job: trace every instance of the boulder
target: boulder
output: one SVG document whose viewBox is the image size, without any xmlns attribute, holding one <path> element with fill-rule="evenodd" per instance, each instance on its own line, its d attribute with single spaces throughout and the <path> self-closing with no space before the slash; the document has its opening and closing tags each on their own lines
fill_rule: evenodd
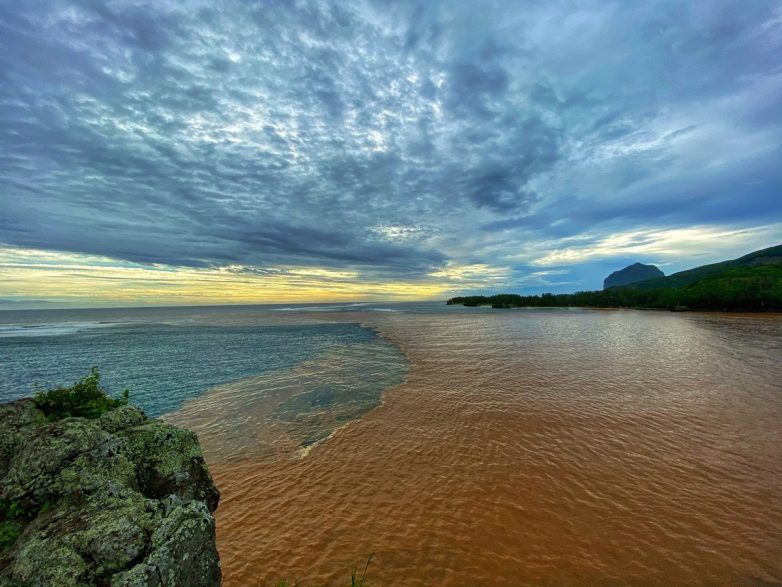
<svg viewBox="0 0 782 587">
<path fill-rule="evenodd" d="M 133 406 L 121 406 L 95 419 L 73 417 L 49 421 L 32 400 L 24 399 L 0 406 L 0 585 L 51 586 L 115 585 L 124 587 L 161 586 L 218 586 L 221 578 L 213 514 L 220 496 L 207 469 L 195 434 L 147 417 Z"/>
</svg>

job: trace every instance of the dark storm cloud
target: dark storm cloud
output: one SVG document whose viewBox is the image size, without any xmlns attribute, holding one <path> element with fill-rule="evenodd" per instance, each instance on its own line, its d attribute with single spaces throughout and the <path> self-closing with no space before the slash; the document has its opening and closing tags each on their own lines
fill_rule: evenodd
<svg viewBox="0 0 782 587">
<path fill-rule="evenodd" d="M 765 224 L 782 220 L 778 167 L 782 132 L 780 51 L 782 13 L 777 2 L 749 2 L 737 11 L 733 2 L 485 2 L 265 2 L 35 1 L 0 5 L 0 242 L 24 247 L 91 253 L 141 262 L 200 267 L 306 265 L 359 268 L 374 276 L 420 277 L 447 263 L 501 262 L 504 251 L 533 241 L 649 226 Z"/>
</svg>

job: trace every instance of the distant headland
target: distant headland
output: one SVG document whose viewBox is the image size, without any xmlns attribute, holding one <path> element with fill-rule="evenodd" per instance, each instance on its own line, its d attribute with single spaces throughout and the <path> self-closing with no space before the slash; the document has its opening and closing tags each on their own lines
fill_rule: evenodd
<svg viewBox="0 0 782 587">
<path fill-rule="evenodd" d="M 654 265 L 647 265 L 639 263 L 635 263 L 618 271 L 611 273 L 604 281 L 603 289 L 607 289 L 611 287 L 627 285 L 659 277 L 665 277 L 664 273 Z"/>
<path fill-rule="evenodd" d="M 446 303 L 473 306 L 490 305 L 495 308 L 528 307 L 577 307 L 618 308 L 623 307 L 676 310 L 782 311 L 782 244 L 750 253 L 737 259 L 701 266 L 665 277 L 655 266 L 636 264 L 614 273 L 606 279 L 603 291 L 581 291 L 571 294 L 550 294 L 524 296 L 516 294 L 500 294 L 489 296 L 467 296 L 450 298 Z M 634 280 L 639 273 L 652 273 L 652 269 L 661 275 L 650 279 Z"/>
</svg>

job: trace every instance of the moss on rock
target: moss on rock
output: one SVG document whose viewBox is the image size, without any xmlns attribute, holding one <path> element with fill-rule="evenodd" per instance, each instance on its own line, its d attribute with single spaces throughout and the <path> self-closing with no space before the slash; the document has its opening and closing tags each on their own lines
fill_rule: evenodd
<svg viewBox="0 0 782 587">
<path fill-rule="evenodd" d="M 220 566 L 215 544 L 213 512 L 220 497 L 207 470 L 195 434 L 146 417 L 141 411 L 125 404 L 96 418 L 68 417 L 51 422 L 29 399 L 0 406 L 0 535 L 5 536 L 0 548 L 0 585 L 36 585 L 211 586 L 220 584 Z"/>
</svg>

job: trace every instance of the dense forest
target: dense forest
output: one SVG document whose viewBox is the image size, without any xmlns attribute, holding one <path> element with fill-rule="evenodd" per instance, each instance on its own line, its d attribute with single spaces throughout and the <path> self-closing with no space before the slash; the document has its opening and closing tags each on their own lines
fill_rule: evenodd
<svg viewBox="0 0 782 587">
<path fill-rule="evenodd" d="M 597 291 L 583 291 L 570 294 L 548 294 L 525 296 L 514 294 L 501 294 L 490 296 L 453 297 L 447 303 L 469 306 L 490 305 L 496 308 L 527 307 L 582 307 L 613 308 L 622 307 L 687 310 L 782 311 L 782 264 L 769 264 L 753 266 L 740 266 L 711 274 L 681 286 L 668 286 L 667 283 L 678 284 L 684 280 L 662 278 L 651 280 L 660 283 L 657 287 L 649 288 L 647 282 Z"/>
</svg>

